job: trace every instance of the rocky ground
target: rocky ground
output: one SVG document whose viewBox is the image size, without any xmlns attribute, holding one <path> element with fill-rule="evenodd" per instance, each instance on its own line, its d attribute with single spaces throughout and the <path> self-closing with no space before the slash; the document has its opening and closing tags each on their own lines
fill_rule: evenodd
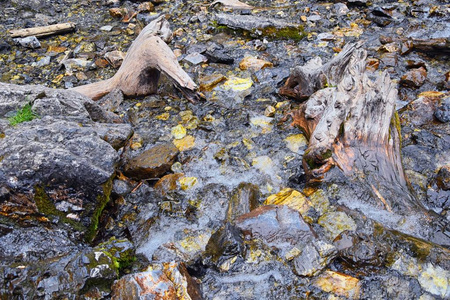
<svg viewBox="0 0 450 300">
<path fill-rule="evenodd" d="M 450 245 L 445 226 L 450 220 L 450 60 L 450 6 L 443 1 L 379 1 L 351 0 L 340 2 L 269 0 L 247 1 L 245 5 L 231 1 L 71 1 L 0 0 L 0 287 L 1 299 L 380 299 L 450 299 Z M 368 55 L 368 66 L 374 70 L 387 71 L 398 87 L 397 110 L 401 126 L 403 165 L 417 199 L 437 216 L 431 221 L 418 212 L 410 214 L 390 213 L 364 201 L 365 195 L 343 180 L 309 187 L 301 161 L 309 142 L 299 129 L 290 125 L 289 113 L 300 104 L 277 93 L 294 67 L 319 56 L 325 63 L 349 43 L 364 40 Z M 166 15 L 174 35 L 170 44 L 182 67 L 199 86 L 205 100 L 191 104 L 162 76 L 157 94 L 130 100 L 117 91 L 96 102 L 67 89 L 113 76 L 129 46 L 143 27 L 161 15 Z M 67 22 L 76 23 L 76 31 L 34 39 L 12 39 L 9 30 Z M 32 120 L 16 124 L 11 120 L 28 105 Z"/>
</svg>

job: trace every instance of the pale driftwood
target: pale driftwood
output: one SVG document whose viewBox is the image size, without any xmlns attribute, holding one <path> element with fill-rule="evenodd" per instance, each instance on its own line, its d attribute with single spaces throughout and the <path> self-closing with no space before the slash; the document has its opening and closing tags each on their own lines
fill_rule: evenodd
<svg viewBox="0 0 450 300">
<path fill-rule="evenodd" d="M 121 66 L 117 72 L 112 78 L 94 83 L 72 88 L 74 90 L 91 98 L 96 100 L 114 90 L 118 89 L 122 91 L 125 96 L 143 96 L 156 93 L 159 79 L 161 72 L 171 79 L 177 88 L 191 101 L 198 99 L 198 95 L 196 91 L 197 86 L 183 69 L 179 65 L 176 57 L 164 40 L 169 41 L 172 35 L 167 21 L 164 17 L 160 17 L 152 22 L 144 28 L 130 47 Z"/>
<path fill-rule="evenodd" d="M 9 32 L 12 38 L 18 37 L 22 37 L 33 36 L 40 37 L 71 32 L 76 29 L 76 25 L 73 23 L 60 23 L 62 24 L 57 24 L 45 26 L 29 28 L 14 30 L 10 30 Z"/>
<path fill-rule="evenodd" d="M 304 66 L 295 68 L 282 91 L 284 95 L 289 95 L 303 100 L 310 95 L 309 100 L 301 104 L 299 110 L 293 113 L 294 123 L 304 131 L 309 139 L 309 145 L 303 157 L 303 164 L 311 182 L 321 181 L 326 173 L 334 166 L 339 167 L 347 178 L 363 183 L 380 206 L 389 211 L 404 212 L 425 210 L 411 191 L 404 173 L 401 161 L 399 124 L 395 114 L 395 103 L 398 97 L 397 92 L 387 73 L 373 74 L 366 70 L 366 51 L 361 49 L 359 43 L 345 46 L 342 52 L 328 63 L 322 66 L 317 60 Z M 327 83 L 330 87 L 324 88 Z"/>
<path fill-rule="evenodd" d="M 217 0 L 210 4 L 210 8 L 211 7 L 219 3 L 221 3 L 224 7 L 232 9 L 253 9 L 254 7 L 240 1 L 236 0 Z"/>
</svg>

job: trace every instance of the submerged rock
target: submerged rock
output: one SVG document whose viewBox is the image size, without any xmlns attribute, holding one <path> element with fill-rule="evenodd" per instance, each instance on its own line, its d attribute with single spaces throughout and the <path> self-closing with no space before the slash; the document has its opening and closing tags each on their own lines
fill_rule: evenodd
<svg viewBox="0 0 450 300">
<path fill-rule="evenodd" d="M 298 211 L 294 210 L 287 206 L 267 205 L 256 209 L 246 214 L 239 217 L 236 221 L 236 226 L 244 233 L 247 238 L 262 239 L 268 246 L 278 248 L 284 253 L 288 252 L 294 246 L 298 244 L 305 245 L 315 237 L 315 233 L 303 219 Z"/>
</svg>

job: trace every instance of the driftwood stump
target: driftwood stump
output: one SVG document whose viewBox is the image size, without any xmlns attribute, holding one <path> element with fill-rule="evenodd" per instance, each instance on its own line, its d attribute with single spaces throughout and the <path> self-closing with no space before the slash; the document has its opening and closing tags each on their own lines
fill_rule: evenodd
<svg viewBox="0 0 450 300">
<path fill-rule="evenodd" d="M 73 88 L 74 90 L 91 98 L 96 100 L 114 90 L 119 89 L 126 96 L 143 96 L 156 93 L 159 79 L 161 72 L 171 79 L 177 88 L 191 101 L 198 100 L 198 95 L 196 91 L 197 86 L 183 69 L 179 65 L 176 57 L 165 41 L 169 41 L 173 37 L 167 21 L 163 16 L 151 22 L 151 23 L 144 28 L 130 47 L 121 66 L 115 75 L 109 79 Z"/>
<path fill-rule="evenodd" d="M 398 117 L 395 110 L 397 91 L 386 72 L 374 74 L 366 70 L 366 51 L 361 48 L 361 44 L 350 44 L 345 47 L 342 52 L 324 66 L 319 59 L 315 59 L 304 66 L 294 68 L 284 87 L 279 90 L 281 94 L 301 100 L 309 99 L 300 105 L 299 109 L 293 112 L 293 124 L 300 127 L 309 140 L 309 145 L 303 158 L 303 165 L 308 175 L 309 182 L 321 181 L 333 165 L 338 167 L 347 178 L 362 183 L 372 195 L 377 203 L 371 203 L 390 211 L 405 214 L 411 211 L 417 212 L 425 210 L 410 188 L 402 167 L 400 149 L 401 138 Z"/>
</svg>

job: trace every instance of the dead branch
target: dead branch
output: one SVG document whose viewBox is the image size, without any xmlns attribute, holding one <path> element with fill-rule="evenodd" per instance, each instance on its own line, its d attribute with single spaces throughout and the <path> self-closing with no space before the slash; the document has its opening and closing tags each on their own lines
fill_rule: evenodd
<svg viewBox="0 0 450 300">
<path fill-rule="evenodd" d="M 60 23 L 62 24 L 57 24 L 45 26 L 37 27 L 22 29 L 14 30 L 10 30 L 9 32 L 12 38 L 18 37 L 22 37 L 33 36 L 40 37 L 71 32 L 75 30 L 76 26 L 74 23 Z"/>
</svg>

